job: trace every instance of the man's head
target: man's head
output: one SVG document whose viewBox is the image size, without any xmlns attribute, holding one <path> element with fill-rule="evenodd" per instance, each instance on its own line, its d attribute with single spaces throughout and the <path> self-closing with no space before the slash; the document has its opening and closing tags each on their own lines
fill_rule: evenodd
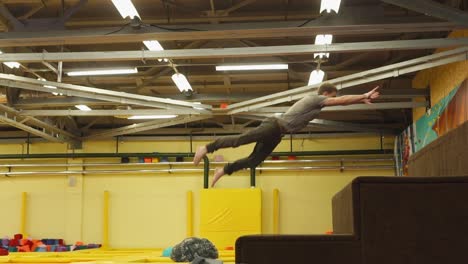
<svg viewBox="0 0 468 264">
<path fill-rule="evenodd" d="M 318 94 L 321 95 L 323 95 L 329 97 L 336 97 L 337 93 L 337 89 L 336 86 L 330 83 L 324 82 L 326 83 L 321 84 L 318 90 Z"/>
</svg>

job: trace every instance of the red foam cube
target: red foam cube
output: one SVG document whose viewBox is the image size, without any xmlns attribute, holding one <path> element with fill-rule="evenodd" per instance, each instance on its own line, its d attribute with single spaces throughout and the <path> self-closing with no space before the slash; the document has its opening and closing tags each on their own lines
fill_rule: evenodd
<svg viewBox="0 0 468 264">
<path fill-rule="evenodd" d="M 9 254 L 8 250 L 4 248 L 0 247 L 0 256 L 5 256 Z"/>
<path fill-rule="evenodd" d="M 19 240 L 17 239 L 11 239 L 9 242 L 9 247 L 16 247 L 20 245 Z"/>
</svg>

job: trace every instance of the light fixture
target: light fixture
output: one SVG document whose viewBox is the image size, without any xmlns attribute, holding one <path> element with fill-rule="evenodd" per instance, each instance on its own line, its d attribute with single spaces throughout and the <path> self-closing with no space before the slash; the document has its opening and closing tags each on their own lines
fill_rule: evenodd
<svg viewBox="0 0 468 264">
<path fill-rule="evenodd" d="M 148 41 L 143 41 L 144 45 L 151 51 L 163 51 L 164 49 L 161 45 L 157 40 L 146 40 Z M 161 61 L 168 62 L 168 59 L 166 58 L 158 58 L 158 61 L 161 62 Z"/>
<path fill-rule="evenodd" d="M 315 45 L 324 45 L 331 44 L 333 39 L 333 35 L 329 34 L 324 34 L 326 35 L 317 35 L 315 39 Z M 329 57 L 329 53 L 314 53 L 314 58 L 318 58 L 316 57 L 322 58 L 326 57 L 327 58 Z"/>
<path fill-rule="evenodd" d="M 330 14 L 331 10 L 336 11 L 334 12 L 338 13 L 340 6 L 341 0 L 322 0 L 321 2 L 320 13 L 321 13 L 325 10 L 326 10 L 328 14 L 329 12 Z"/>
<path fill-rule="evenodd" d="M 57 87 L 55 86 L 47 85 L 43 85 L 43 87 L 53 89 L 57 89 Z M 44 78 L 38 78 L 38 80 L 43 81 L 48 81 Z M 53 95 L 63 95 L 55 92 L 52 92 Z"/>
<path fill-rule="evenodd" d="M 176 73 L 172 75 L 172 79 L 180 91 L 180 92 L 191 91 L 193 90 L 190 84 L 187 79 L 183 74 L 176 72 Z"/>
<path fill-rule="evenodd" d="M 76 108 L 83 111 L 91 111 L 92 109 L 86 105 L 75 105 Z"/>
<path fill-rule="evenodd" d="M 148 41 L 143 41 L 144 44 L 149 50 L 154 51 L 160 51 L 164 50 L 164 49 L 158 41 L 154 40 L 146 40 Z"/>
<path fill-rule="evenodd" d="M 12 69 L 16 68 L 20 68 L 21 64 L 17 62 L 4 62 L 5 65 Z"/>
<path fill-rule="evenodd" d="M 323 81 L 325 74 L 325 72 L 319 69 L 315 69 L 317 70 L 312 71 L 310 75 L 309 82 L 308 80 L 308 85 L 312 85 L 320 83 Z"/>
<path fill-rule="evenodd" d="M 130 19 L 133 19 L 135 17 L 141 18 L 140 17 L 136 9 L 131 0 L 112 0 L 113 3 L 123 18 L 130 17 Z"/>
<path fill-rule="evenodd" d="M 133 116 L 127 118 L 129 119 L 161 119 L 165 119 L 174 118 L 178 116 L 176 115 L 137 115 Z"/>
<path fill-rule="evenodd" d="M 129 68 L 127 69 L 102 69 L 96 70 L 76 71 L 72 71 L 67 73 L 68 76 L 83 76 L 102 75 L 112 75 L 127 74 L 131 74 L 138 73 L 138 72 L 137 68 Z"/>
<path fill-rule="evenodd" d="M 227 71 L 246 70 L 277 70 L 288 69 L 288 64 L 261 64 L 259 65 L 222 65 L 216 66 L 216 71 Z"/>
</svg>

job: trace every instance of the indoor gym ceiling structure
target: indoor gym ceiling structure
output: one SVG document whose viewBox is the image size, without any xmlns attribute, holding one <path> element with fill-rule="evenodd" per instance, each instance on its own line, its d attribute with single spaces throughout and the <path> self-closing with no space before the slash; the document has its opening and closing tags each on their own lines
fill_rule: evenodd
<svg viewBox="0 0 468 264">
<path fill-rule="evenodd" d="M 378 85 L 382 95 L 373 105 L 360 105 L 328 107 L 300 134 L 311 137 L 359 134 L 396 134 L 412 122 L 412 108 L 428 106 L 430 101 L 429 87 L 412 88 L 411 81 L 419 70 L 468 59 L 468 38 L 447 38 L 451 31 L 468 28 L 468 0 L 342 0 L 338 12 L 321 12 L 321 0 L 132 0 L 137 16 L 124 18 L 111 0 L 2 0 L 0 4 L 0 71 L 0 137 L 4 140 L 25 139 L 79 144 L 82 140 L 121 137 L 145 137 L 206 136 L 240 133 L 258 125 L 263 118 L 282 113 L 297 100 L 318 88 L 316 77 L 336 84 L 342 94 L 362 93 Z M 223 69 L 218 66 L 239 66 L 244 65 L 276 66 L 276 69 L 246 70 Z M 95 75 L 83 71 L 114 70 L 129 72 L 119 75 Z M 317 36 L 329 35 L 328 42 L 320 42 Z M 452 48 L 436 53 L 439 48 Z"/>
</svg>

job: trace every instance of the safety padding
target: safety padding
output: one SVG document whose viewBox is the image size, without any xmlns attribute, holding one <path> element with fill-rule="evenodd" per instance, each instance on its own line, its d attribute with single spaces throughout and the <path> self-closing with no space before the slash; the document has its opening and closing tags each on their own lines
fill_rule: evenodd
<svg viewBox="0 0 468 264">
<path fill-rule="evenodd" d="M 201 236 L 208 239 L 214 243 L 218 249 L 222 249 L 234 246 L 237 238 L 244 235 L 255 234 L 261 234 L 261 190 L 256 188 L 248 189 L 203 189 L 201 193 L 200 218 L 200 232 Z"/>
</svg>

